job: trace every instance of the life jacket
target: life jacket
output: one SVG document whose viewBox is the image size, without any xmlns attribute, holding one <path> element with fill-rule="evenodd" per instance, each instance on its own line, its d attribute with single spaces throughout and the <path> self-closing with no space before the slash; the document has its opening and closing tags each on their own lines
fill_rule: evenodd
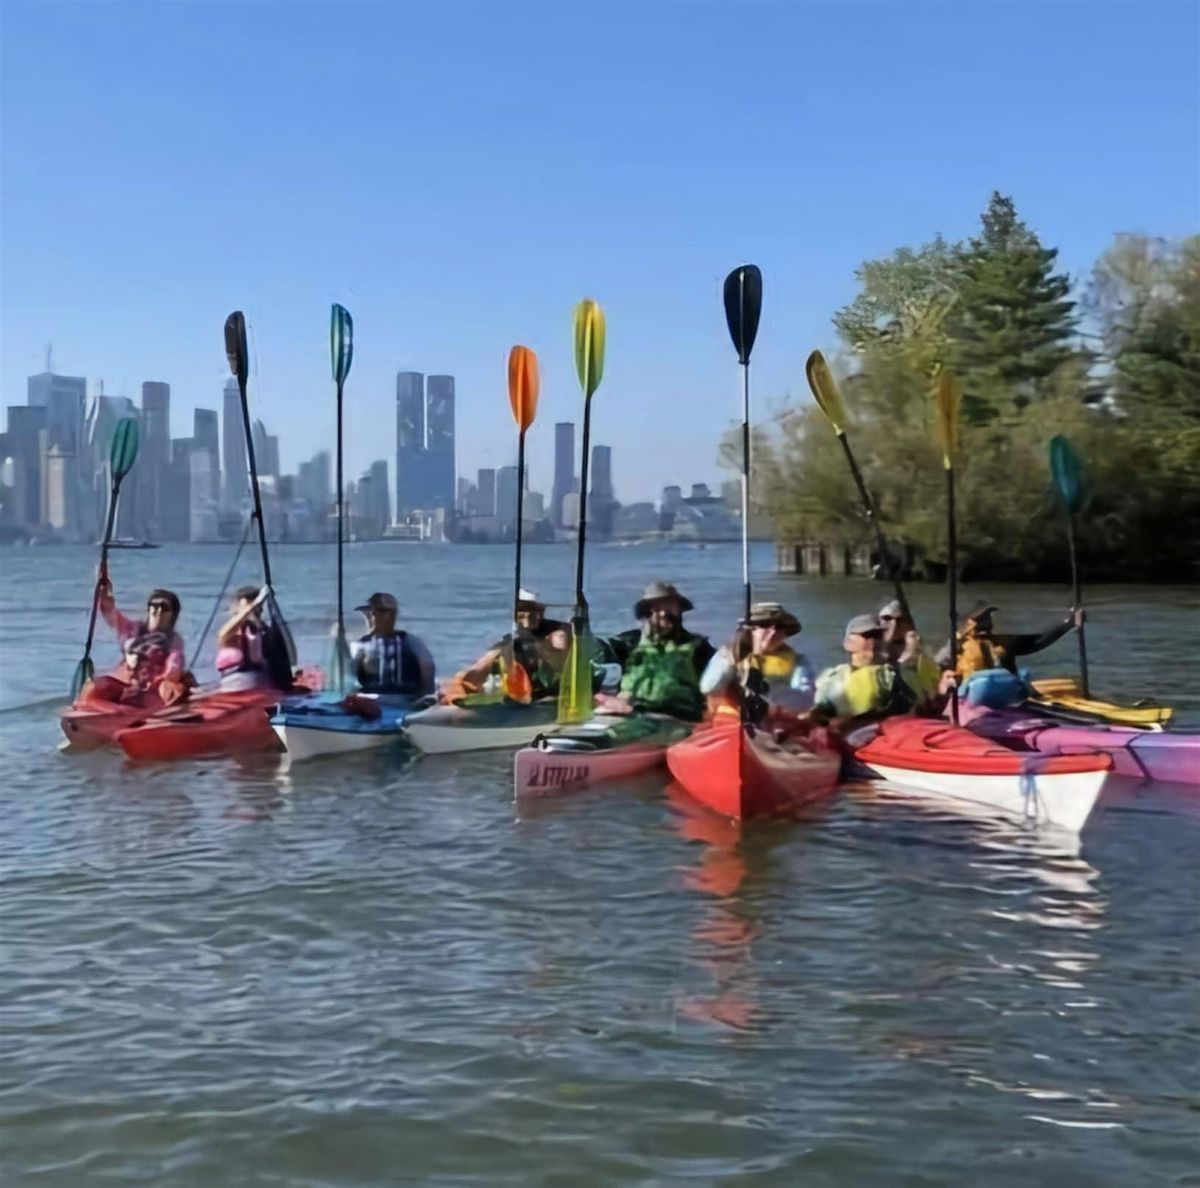
<svg viewBox="0 0 1200 1188">
<path fill-rule="evenodd" d="M 799 661 L 799 655 L 788 644 L 782 644 L 767 655 L 751 657 L 749 661 L 736 666 L 739 677 L 709 694 L 709 708 L 715 714 L 741 713 L 745 692 L 742 682 L 748 679 L 753 680 L 745 667 L 747 663 L 751 664 L 758 679 L 753 681 L 755 687 L 753 691 L 760 699 L 770 700 L 772 683 L 781 689 L 789 686 Z M 729 657 L 729 647 L 722 649 L 722 656 Z"/>
<path fill-rule="evenodd" d="M 703 716 L 704 700 L 699 687 L 699 676 L 696 670 L 696 650 L 703 641 L 702 637 L 685 633 L 683 638 L 655 641 L 643 637 L 631 651 L 625 663 L 619 691 L 635 708 L 671 714 L 684 719 L 698 721 Z"/>
<path fill-rule="evenodd" d="M 976 672 L 988 669 L 1003 668 L 1012 670 L 1012 662 L 1008 657 L 1006 648 L 986 638 L 960 634 L 958 642 L 958 653 L 956 670 L 959 676 L 965 679 Z"/>
<path fill-rule="evenodd" d="M 136 660 L 131 672 L 130 683 L 143 690 L 156 686 L 162 679 L 165 673 L 173 641 L 173 633 L 150 631 L 144 622 L 140 622 L 135 633 L 122 647 L 126 655 L 135 654 Z"/>
<path fill-rule="evenodd" d="M 361 638 L 355 646 L 356 669 L 363 692 L 420 695 L 430 691 L 422 685 L 421 666 L 415 650 L 407 638 L 407 632 L 401 631 L 386 637 L 368 635 Z"/>
<path fill-rule="evenodd" d="M 248 619 L 238 625 L 234 638 L 219 649 L 216 661 L 216 665 L 219 675 L 224 676 L 234 673 L 262 672 L 266 668 L 263 653 L 263 629 Z"/>
<path fill-rule="evenodd" d="M 817 680 L 816 702 L 832 707 L 836 717 L 851 718 L 867 714 L 903 712 L 913 706 L 914 694 L 902 680 L 898 680 L 896 668 L 889 664 L 875 664 L 857 667 L 847 663 L 825 671 Z"/>
<path fill-rule="evenodd" d="M 919 652 L 914 661 L 897 666 L 901 678 L 911 691 L 918 705 L 928 704 L 938 698 L 941 675 L 941 671 L 936 663 L 924 652 Z"/>
<path fill-rule="evenodd" d="M 536 699 L 557 694 L 567 653 L 553 648 L 544 637 L 521 631 L 517 635 L 512 648 L 514 659 L 521 664 L 529 676 L 532 687 L 532 697 Z M 505 663 L 503 651 L 501 663 Z"/>
</svg>

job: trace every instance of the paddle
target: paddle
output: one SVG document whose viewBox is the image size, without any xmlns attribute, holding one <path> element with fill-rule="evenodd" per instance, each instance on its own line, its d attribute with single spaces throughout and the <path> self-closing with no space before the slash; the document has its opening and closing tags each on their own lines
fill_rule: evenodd
<svg viewBox="0 0 1200 1188">
<path fill-rule="evenodd" d="M 576 306 L 574 313 L 574 349 L 577 374 L 585 397 L 582 442 L 581 480 L 576 568 L 575 604 L 572 617 L 572 635 L 561 679 L 558 706 L 558 722 L 576 724 L 590 717 L 593 700 L 592 657 L 595 647 L 590 632 L 588 608 L 583 589 L 590 438 L 591 399 L 602 379 L 605 347 L 605 319 L 601 307 L 592 299 L 585 299 Z"/>
<path fill-rule="evenodd" d="M 285 647 L 289 667 L 295 664 L 295 647 L 289 630 L 275 600 L 271 574 L 247 396 L 248 356 L 245 319 L 242 311 L 235 311 L 227 317 L 224 328 L 225 348 L 230 368 L 238 383 L 249 472 L 254 505 L 253 517 L 257 524 L 264 578 L 264 583 L 268 588 L 272 621 Z M 290 669 L 285 675 L 282 663 L 272 664 L 268 661 L 272 677 L 285 688 L 291 688 Z"/>
<path fill-rule="evenodd" d="M 943 455 L 943 462 L 947 480 L 947 534 L 951 670 L 956 673 L 958 654 L 957 571 L 956 518 L 955 509 L 954 457 L 957 451 L 959 431 L 959 410 L 961 402 L 961 388 L 956 378 L 949 372 L 941 371 L 934 394 L 937 410 L 937 432 Z M 958 690 L 956 682 L 951 689 L 952 722 L 957 726 L 959 722 Z"/>
<path fill-rule="evenodd" d="M 348 311 L 339 304 L 334 303 L 331 310 L 330 342 L 332 373 L 336 386 L 336 429 L 337 571 L 337 628 L 335 645 L 337 692 L 346 693 L 345 673 L 350 657 L 346 639 L 344 619 L 344 580 L 343 557 L 344 522 L 343 499 L 343 394 L 344 382 L 350 371 L 353 353 L 353 321 Z"/>
<path fill-rule="evenodd" d="M 840 390 L 820 350 L 813 350 L 806 363 L 806 374 L 815 402 L 831 424 L 842 447 L 866 514 L 875 532 L 881 564 L 892 570 L 886 538 L 878 519 L 873 499 L 866 485 L 848 441 L 845 428 L 847 417 Z M 911 614 L 899 575 L 893 571 L 892 578 L 897 599 L 905 617 L 911 620 Z"/>
<path fill-rule="evenodd" d="M 1082 595 L 1077 560 L 1077 553 L 1074 535 L 1074 518 L 1082 503 L 1083 490 L 1081 460 L 1064 436 L 1056 435 L 1049 443 L 1050 466 L 1055 484 L 1063 502 L 1066 513 L 1067 533 L 1072 580 L 1074 608 L 1082 608 Z M 1084 697 L 1090 696 L 1088 668 L 1084 624 L 1080 623 L 1078 634 L 1082 692 Z"/>
<path fill-rule="evenodd" d="M 111 442 L 109 460 L 111 487 L 105 530 L 101 546 L 101 560 L 94 592 L 84 654 L 75 670 L 71 687 L 71 701 L 76 700 L 86 683 L 94 678 L 94 665 L 90 657 L 102 586 L 107 579 L 107 560 L 110 543 L 114 529 L 120 485 L 136 461 L 139 444 L 139 433 L 137 419 L 126 416 L 118 422 Z"/>
<path fill-rule="evenodd" d="M 727 325 L 742 368 L 743 409 L 742 438 L 743 449 L 741 493 L 743 583 L 744 587 L 744 622 L 750 618 L 752 599 L 749 562 L 748 527 L 750 480 L 750 439 L 749 362 L 760 320 L 762 301 L 762 275 L 756 265 L 742 265 L 730 272 L 724 282 L 723 296 Z"/>
<path fill-rule="evenodd" d="M 525 483 L 525 434 L 535 418 L 539 393 L 539 377 L 537 355 L 529 348 L 516 344 L 511 349 L 508 362 L 508 389 L 510 405 L 518 430 L 517 495 L 515 532 L 515 569 L 512 637 L 513 641 L 513 655 L 504 677 L 504 692 L 510 699 L 523 702 L 532 701 L 532 684 L 528 673 L 517 658 L 516 651 L 518 604 L 520 600 L 523 528 L 523 495 Z"/>
</svg>

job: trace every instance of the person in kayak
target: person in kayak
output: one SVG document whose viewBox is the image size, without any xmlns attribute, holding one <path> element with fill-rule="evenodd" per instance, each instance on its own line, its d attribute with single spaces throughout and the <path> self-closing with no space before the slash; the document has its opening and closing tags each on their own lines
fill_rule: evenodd
<svg viewBox="0 0 1200 1188">
<path fill-rule="evenodd" d="M 352 645 L 351 653 L 354 675 L 362 692 L 388 695 L 425 696 L 434 692 L 436 676 L 434 660 L 428 648 L 420 638 L 409 632 L 395 628 L 399 602 L 389 592 L 375 592 L 357 609 L 366 619 L 369 631 Z"/>
<path fill-rule="evenodd" d="M 218 631 L 216 665 L 222 691 L 239 691 L 257 688 L 271 687 L 273 683 L 264 658 L 264 625 L 261 614 L 261 608 L 269 596 L 269 587 L 242 586 L 233 596 L 230 616 Z"/>
<path fill-rule="evenodd" d="M 1042 633 L 994 633 L 993 615 L 999 608 L 985 600 L 979 600 L 964 618 L 958 632 L 958 653 L 955 671 L 960 681 L 985 670 L 1002 668 L 1013 674 L 1017 674 L 1016 657 L 1034 654 L 1048 648 L 1072 630 L 1081 627 L 1085 620 L 1083 608 L 1072 608 L 1069 616 Z M 946 643 L 935 658 L 942 668 L 949 669 L 951 665 L 950 644 Z"/>
<path fill-rule="evenodd" d="M 622 672 L 617 695 L 597 694 L 596 704 L 604 713 L 628 713 L 636 710 L 668 714 L 684 720 L 699 721 L 706 707 L 699 680 L 716 651 L 707 638 L 685 630 L 681 618 L 694 606 L 671 582 L 651 581 L 633 609 L 641 626 L 600 642 L 600 659 L 620 665 Z"/>
<path fill-rule="evenodd" d="M 938 664 L 924 649 L 912 617 L 898 600 L 891 600 L 879 609 L 878 618 L 882 628 L 881 649 L 883 659 L 896 666 L 902 679 L 912 692 L 918 711 L 933 712 L 940 707 L 943 697 L 940 687 L 942 672 Z"/>
<path fill-rule="evenodd" d="M 809 710 L 813 703 L 816 673 L 808 659 L 794 650 L 786 641 L 801 631 L 800 621 L 777 602 L 758 602 L 752 607 L 750 616 L 731 642 L 722 646 L 711 659 L 701 676 L 700 687 L 715 712 L 734 710 L 740 706 L 746 689 L 753 685 L 753 692 L 768 703 L 770 709 L 795 714 Z"/>
<path fill-rule="evenodd" d="M 111 673 L 94 678 L 84 692 L 87 698 L 116 702 L 153 710 L 185 699 L 195 682 L 187 671 L 183 640 L 175 629 L 181 609 L 180 600 L 174 592 L 159 587 L 148 595 L 145 619 L 134 620 L 117 609 L 112 585 L 106 571 L 101 570 L 99 609 L 105 621 L 115 632 L 123 654 L 123 664 Z"/>
<path fill-rule="evenodd" d="M 494 643 L 472 664 L 453 678 L 445 690 L 446 701 L 480 692 L 491 682 L 502 686 L 512 661 L 519 663 L 529 679 L 528 693 L 530 701 L 557 695 L 563 666 L 569 644 L 569 624 L 545 617 L 546 606 L 533 591 L 521 588 L 515 607 L 516 634 L 508 633 Z"/>
<path fill-rule="evenodd" d="M 873 719 L 911 710 L 916 696 L 902 678 L 897 665 L 888 660 L 883 645 L 884 627 L 875 615 L 861 614 L 850 619 L 844 631 L 843 648 L 849 655 L 849 661 L 825 670 L 817 677 L 812 715 L 814 721 Z"/>
</svg>

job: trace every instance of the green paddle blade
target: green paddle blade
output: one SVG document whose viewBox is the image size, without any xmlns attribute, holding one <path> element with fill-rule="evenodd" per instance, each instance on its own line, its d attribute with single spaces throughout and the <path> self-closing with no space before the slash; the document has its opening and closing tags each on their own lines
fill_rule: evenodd
<svg viewBox="0 0 1200 1188">
<path fill-rule="evenodd" d="M 86 684 L 94 678 L 94 665 L 89 656 L 85 656 L 76 667 L 72 681 L 70 698 L 72 702 L 77 700 Z"/>
<path fill-rule="evenodd" d="M 830 422 L 835 432 L 840 435 L 843 431 L 847 420 L 845 408 L 838 385 L 820 351 L 815 349 L 810 355 L 806 363 L 806 376 L 815 401 L 820 409 Z"/>
<path fill-rule="evenodd" d="M 244 314 L 240 311 L 235 311 L 227 317 L 224 329 L 226 354 L 232 374 L 236 377 L 240 386 L 244 388 L 248 374 L 248 352 Z"/>
<path fill-rule="evenodd" d="M 1082 500 L 1082 470 L 1079 457 L 1065 437 L 1057 434 L 1049 443 L 1049 454 L 1051 470 L 1055 484 L 1068 511 L 1073 512 L 1078 510 Z"/>
<path fill-rule="evenodd" d="M 605 343 L 605 320 L 603 312 L 598 303 L 591 299 L 583 299 L 576 307 L 574 314 L 574 344 L 576 368 L 580 384 L 586 398 L 590 398 L 601 382 L 603 371 Z"/>
<path fill-rule="evenodd" d="M 110 463 L 112 478 L 115 483 L 119 483 L 130 471 L 137 457 L 139 446 L 139 432 L 137 419 L 130 417 L 123 417 L 118 423 L 114 432 L 110 449 Z"/>
<path fill-rule="evenodd" d="M 573 724 L 587 721 L 592 715 L 594 699 L 592 658 L 595 653 L 595 641 L 585 620 L 581 626 L 573 625 L 572 637 L 560 680 L 557 721 L 562 724 Z"/>
<path fill-rule="evenodd" d="M 959 426 L 959 410 L 961 402 L 961 388 L 956 377 L 948 371 L 944 371 L 939 375 L 935 393 L 938 439 L 942 449 L 945 469 L 951 469 L 958 448 Z"/>
<path fill-rule="evenodd" d="M 353 353 L 353 321 L 348 311 L 339 304 L 333 304 L 331 314 L 330 342 L 333 379 L 337 384 L 342 385 L 349 374 Z"/>
</svg>

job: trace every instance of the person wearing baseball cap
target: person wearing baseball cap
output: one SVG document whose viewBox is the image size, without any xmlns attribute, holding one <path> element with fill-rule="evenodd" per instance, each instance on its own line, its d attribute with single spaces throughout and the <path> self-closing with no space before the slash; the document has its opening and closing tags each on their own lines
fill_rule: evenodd
<svg viewBox="0 0 1200 1188">
<path fill-rule="evenodd" d="M 893 599 L 880 608 L 878 616 L 883 632 L 881 644 L 884 658 L 889 662 L 896 665 L 902 678 L 912 691 L 918 708 L 932 710 L 940 708 L 941 696 L 939 689 L 941 670 L 938 664 L 924 649 L 911 614 L 899 600 Z"/>
<path fill-rule="evenodd" d="M 436 672 L 432 655 L 422 640 L 414 634 L 395 628 L 399 605 L 391 593 L 375 592 L 356 609 L 365 616 L 369 631 L 350 646 L 354 674 L 362 692 L 390 695 L 423 696 L 434 692 Z"/>
<path fill-rule="evenodd" d="M 653 712 L 667 714 L 689 721 L 700 721 L 705 705 L 699 679 L 716 651 L 707 638 L 685 630 L 682 617 L 694 604 L 670 582 L 654 581 L 648 584 L 633 610 L 641 625 L 602 642 L 604 658 L 620 665 L 622 672 L 618 695 L 598 694 L 597 703 L 605 713 Z"/>
<path fill-rule="evenodd" d="M 876 718 L 911 710 L 915 700 L 913 692 L 901 678 L 896 666 L 888 661 L 883 650 L 884 627 L 874 614 L 859 614 L 849 620 L 844 631 L 843 648 L 849 655 L 849 661 L 825 670 L 817 677 L 814 710 L 819 717 L 846 719 Z"/>
<path fill-rule="evenodd" d="M 777 602 L 758 602 L 752 606 L 750 616 L 731 641 L 720 648 L 704 670 L 699 686 L 716 713 L 739 709 L 745 691 L 753 686 L 754 692 L 766 701 L 768 708 L 793 714 L 805 712 L 812 707 L 816 673 L 810 662 L 785 641 L 801 632 L 799 619 Z"/>
<path fill-rule="evenodd" d="M 1017 674 L 1016 657 L 1037 653 L 1049 647 L 1085 621 L 1084 610 L 1072 607 L 1067 617 L 1042 633 L 998 633 L 994 631 L 993 615 L 999 608 L 988 600 L 980 599 L 960 621 L 956 672 L 959 680 L 965 680 L 977 673 L 987 670 L 1004 669 L 1013 674 Z M 943 668 L 951 666 L 951 650 L 949 642 L 938 652 L 937 661 Z"/>
</svg>

